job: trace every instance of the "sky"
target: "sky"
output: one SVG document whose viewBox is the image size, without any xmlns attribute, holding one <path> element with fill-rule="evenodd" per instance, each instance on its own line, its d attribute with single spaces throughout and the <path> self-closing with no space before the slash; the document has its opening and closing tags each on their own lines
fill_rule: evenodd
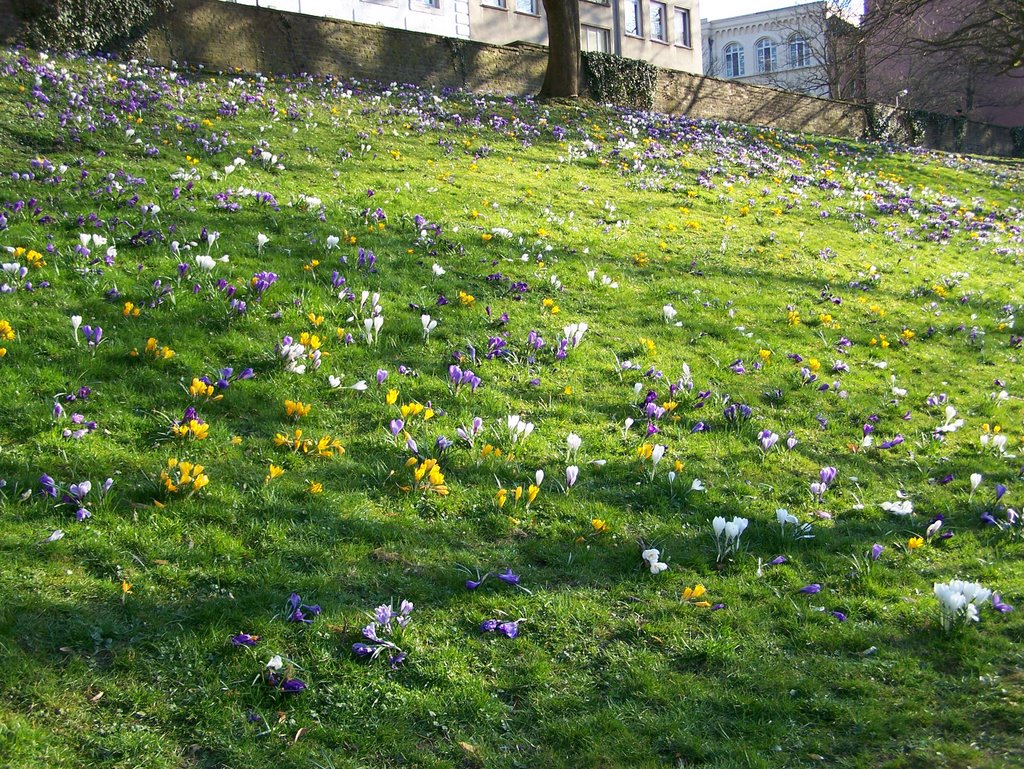
<svg viewBox="0 0 1024 769">
<path fill-rule="evenodd" d="M 699 7 L 701 17 L 711 20 L 734 17 L 751 13 L 788 7 L 799 4 L 803 4 L 803 0 L 793 1 L 795 0 L 704 0 Z"/>
</svg>

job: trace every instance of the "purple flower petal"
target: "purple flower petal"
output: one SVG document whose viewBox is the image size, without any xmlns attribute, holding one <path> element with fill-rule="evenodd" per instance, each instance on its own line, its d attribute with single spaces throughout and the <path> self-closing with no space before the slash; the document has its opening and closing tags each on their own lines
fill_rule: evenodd
<svg viewBox="0 0 1024 769">
<path fill-rule="evenodd" d="M 994 609 L 1002 613 L 1008 613 L 1014 611 L 1014 607 L 1003 602 L 999 593 L 993 593 L 991 599 L 992 605 Z"/>
<path fill-rule="evenodd" d="M 518 585 L 520 581 L 520 577 L 514 573 L 509 567 L 505 572 L 495 575 L 500 580 L 511 585 Z"/>
<path fill-rule="evenodd" d="M 289 693 L 298 693 L 306 689 L 307 687 L 306 683 L 298 679 L 293 678 L 285 681 L 280 688 L 282 692 Z"/>
<path fill-rule="evenodd" d="M 801 588 L 798 592 L 806 594 L 817 594 L 821 589 L 821 584 L 813 583 Z"/>
</svg>

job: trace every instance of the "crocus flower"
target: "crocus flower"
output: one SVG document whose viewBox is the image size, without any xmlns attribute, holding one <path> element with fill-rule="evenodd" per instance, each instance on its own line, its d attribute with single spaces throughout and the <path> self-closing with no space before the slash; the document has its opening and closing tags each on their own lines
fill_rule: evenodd
<svg viewBox="0 0 1024 769">
<path fill-rule="evenodd" d="M 808 594 L 817 594 L 822 589 L 820 584 L 812 583 L 798 590 L 799 593 Z"/>
<path fill-rule="evenodd" d="M 41 489 L 41 493 L 45 496 L 53 498 L 57 498 L 57 489 L 54 479 L 44 473 L 39 477 L 39 482 Z"/>
<path fill-rule="evenodd" d="M 872 561 L 877 561 L 885 548 L 880 544 L 875 543 L 872 547 L 870 553 L 870 557 Z"/>
<path fill-rule="evenodd" d="M 764 452 L 768 452 L 778 441 L 780 437 L 778 434 L 774 433 L 766 429 L 759 433 L 758 439 L 761 448 Z"/>
<path fill-rule="evenodd" d="M 510 621 L 500 623 L 497 627 L 498 631 L 510 639 L 518 636 L 518 627 L 520 620 Z"/>
<path fill-rule="evenodd" d="M 1001 613 L 1008 613 L 1013 611 L 1014 607 L 1002 601 L 1000 593 L 993 593 L 991 597 L 991 602 L 994 609 Z"/>
<path fill-rule="evenodd" d="M 306 689 L 307 687 L 306 683 L 297 678 L 289 678 L 280 685 L 280 690 L 285 693 L 298 693 Z"/>
<path fill-rule="evenodd" d="M 578 466 L 573 465 L 566 467 L 566 490 L 571 489 L 577 481 L 579 470 Z"/>
<path fill-rule="evenodd" d="M 289 598 L 287 603 L 288 607 L 288 614 L 287 619 L 291 622 L 298 622 L 307 624 L 311 624 L 313 620 L 306 616 L 306 612 L 313 616 L 318 616 L 321 612 L 321 607 L 318 605 L 308 605 L 302 604 L 300 596 L 296 593 L 292 593 Z"/>
<path fill-rule="evenodd" d="M 516 574 L 508 567 L 504 573 L 495 574 L 496 578 L 509 585 L 519 585 L 520 581 L 520 576 Z"/>
<path fill-rule="evenodd" d="M 247 646 L 252 647 L 256 646 L 260 638 L 259 636 L 253 635 L 246 633 L 239 633 L 231 638 L 231 643 L 235 646 Z"/>
</svg>

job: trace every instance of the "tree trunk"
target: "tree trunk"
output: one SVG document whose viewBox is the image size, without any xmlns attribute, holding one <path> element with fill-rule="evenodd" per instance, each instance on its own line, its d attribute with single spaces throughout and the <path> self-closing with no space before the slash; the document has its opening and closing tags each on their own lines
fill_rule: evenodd
<svg viewBox="0 0 1024 769">
<path fill-rule="evenodd" d="M 579 95 L 581 60 L 580 22 L 579 17 L 579 0 L 543 0 L 547 22 L 549 55 L 545 77 L 539 96 L 541 98 L 573 98 Z"/>
</svg>

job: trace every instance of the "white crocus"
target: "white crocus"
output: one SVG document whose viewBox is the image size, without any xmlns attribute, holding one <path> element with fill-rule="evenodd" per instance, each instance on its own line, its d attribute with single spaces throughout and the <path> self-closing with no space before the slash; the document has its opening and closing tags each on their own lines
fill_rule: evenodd
<svg viewBox="0 0 1024 769">
<path fill-rule="evenodd" d="M 991 590 L 985 588 L 979 583 L 960 580 L 953 580 L 949 583 L 933 583 L 933 591 L 940 603 L 940 613 L 943 626 L 946 631 L 950 630 L 958 619 L 962 619 L 966 623 L 979 621 L 978 606 L 988 600 L 991 595 Z"/>
<path fill-rule="evenodd" d="M 643 551 L 641 555 L 643 560 L 647 563 L 651 574 L 657 574 L 668 569 L 668 565 L 660 561 L 660 551 L 654 548 L 650 548 Z"/>
<path fill-rule="evenodd" d="M 904 516 L 910 516 L 913 512 L 913 504 L 911 500 L 901 500 L 903 501 L 881 503 L 882 509 L 895 515 Z"/>
<path fill-rule="evenodd" d="M 421 322 L 424 341 L 428 341 L 430 333 L 437 327 L 438 321 L 434 319 L 433 320 L 429 314 L 422 314 L 420 318 Z"/>
</svg>

